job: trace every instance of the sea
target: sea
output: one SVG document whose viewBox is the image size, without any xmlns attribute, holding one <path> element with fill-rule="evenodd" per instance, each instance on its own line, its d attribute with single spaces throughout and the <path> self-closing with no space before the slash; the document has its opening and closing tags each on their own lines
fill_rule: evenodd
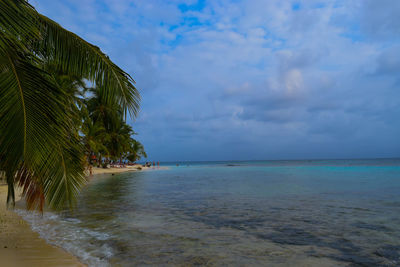
<svg viewBox="0 0 400 267">
<path fill-rule="evenodd" d="M 151 170 L 98 176 L 82 189 L 75 211 L 66 210 L 60 213 L 46 212 L 42 215 L 22 210 L 16 210 L 47 242 L 60 247 L 78 257 L 82 262 L 91 266 L 277 266 L 400 266 L 400 159 L 379 159 L 353 160 L 289 160 L 267 161 L 188 162 L 160 163 L 168 169 L 155 167 Z"/>
</svg>

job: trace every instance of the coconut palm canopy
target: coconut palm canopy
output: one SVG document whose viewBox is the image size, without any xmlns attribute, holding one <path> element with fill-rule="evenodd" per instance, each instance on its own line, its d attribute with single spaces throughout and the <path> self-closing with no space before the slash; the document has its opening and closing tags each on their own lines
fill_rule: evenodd
<svg viewBox="0 0 400 267">
<path fill-rule="evenodd" d="M 15 196 L 14 189 L 15 183 L 23 188 L 23 193 L 30 208 L 42 208 L 45 202 L 52 208 L 59 209 L 67 205 L 72 207 L 81 186 L 85 183 L 84 168 L 84 146 L 81 141 L 79 119 L 76 107 L 81 91 L 75 92 L 70 88 L 79 87 L 75 81 L 87 80 L 94 86 L 104 102 L 117 104 L 125 115 L 137 116 L 139 109 L 140 95 L 134 84 L 132 77 L 117 66 L 97 47 L 87 42 L 75 34 L 66 30 L 50 19 L 40 14 L 28 3 L 22 0 L 0 0 L 0 123 L 1 127 L 0 140 L 0 170 L 5 173 L 8 185 L 8 203 L 13 204 Z M 64 77 L 75 77 L 71 81 Z"/>
</svg>

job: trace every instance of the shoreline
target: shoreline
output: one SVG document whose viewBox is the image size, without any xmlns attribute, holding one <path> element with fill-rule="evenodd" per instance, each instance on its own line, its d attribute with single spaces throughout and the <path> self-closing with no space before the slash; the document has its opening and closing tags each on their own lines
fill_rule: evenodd
<svg viewBox="0 0 400 267">
<path fill-rule="evenodd" d="M 15 212 L 6 208 L 7 184 L 0 182 L 0 255 L 1 263 L 5 266 L 13 267 L 24 266 L 36 267 L 59 266 L 87 266 L 78 259 L 77 257 L 61 248 L 50 244 L 36 232 L 32 230 L 31 225 Z M 100 175 L 138 171 L 159 170 L 169 169 L 166 167 L 144 167 L 140 165 L 132 165 L 124 168 L 93 168 L 92 176 L 87 173 L 88 182 Z M 24 203 L 17 188 L 16 193 L 16 209 L 24 209 Z M 142 170 L 137 169 L 140 166 Z"/>
<path fill-rule="evenodd" d="M 98 175 L 112 174 L 113 175 L 117 173 L 123 173 L 130 172 L 143 171 L 168 170 L 169 168 L 170 167 L 162 166 L 148 167 L 144 167 L 141 165 L 138 164 L 134 165 L 121 168 L 115 168 L 117 167 L 109 168 L 104 168 L 94 167 L 92 170 L 92 175 L 90 175 L 88 170 L 85 171 L 85 172 L 89 182 L 91 180 Z M 140 169 L 137 168 L 141 167 L 140 168 Z"/>
<path fill-rule="evenodd" d="M 7 184 L 0 184 L 0 253 L 1 263 L 5 266 L 15 267 L 20 266 L 28 266 L 32 267 L 47 266 L 87 266 L 78 260 L 78 258 L 59 247 L 51 245 L 41 238 L 39 234 L 31 229 L 31 226 L 22 217 L 12 210 L 7 210 L 6 206 L 7 188 Z M 19 196 L 19 192 L 17 190 L 16 199 L 16 208 L 21 208 L 23 205 Z"/>
</svg>

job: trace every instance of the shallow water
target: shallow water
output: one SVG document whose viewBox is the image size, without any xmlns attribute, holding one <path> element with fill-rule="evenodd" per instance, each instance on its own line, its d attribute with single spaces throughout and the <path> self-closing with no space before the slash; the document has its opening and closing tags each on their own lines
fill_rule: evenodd
<svg viewBox="0 0 400 267">
<path fill-rule="evenodd" d="M 60 214 L 47 213 L 42 217 L 23 211 L 19 211 L 45 239 L 76 255 L 84 262 L 94 266 L 120 265 L 124 266 L 141 265 L 252 265 L 285 266 L 289 265 L 306 266 L 400 266 L 400 160 L 329 160 L 325 161 L 285 161 L 180 163 L 178 168 L 171 162 L 171 169 L 118 174 L 114 176 L 100 176 L 90 183 L 82 192 L 77 210 L 73 213 L 67 212 Z"/>
</svg>

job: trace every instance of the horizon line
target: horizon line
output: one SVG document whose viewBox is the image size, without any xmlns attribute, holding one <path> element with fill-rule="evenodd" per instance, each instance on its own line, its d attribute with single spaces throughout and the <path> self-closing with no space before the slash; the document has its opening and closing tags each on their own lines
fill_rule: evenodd
<svg viewBox="0 0 400 267">
<path fill-rule="evenodd" d="M 185 162 L 236 162 L 257 161 L 312 161 L 333 160 L 400 160 L 400 156 L 398 157 L 385 157 L 379 158 L 381 157 L 375 158 L 314 158 L 294 159 L 257 159 L 237 160 L 183 160 L 163 161 L 159 161 L 158 159 L 158 162 L 168 163 Z M 139 161 L 142 162 L 151 162 L 154 160 L 149 160 L 147 161 Z"/>
</svg>

